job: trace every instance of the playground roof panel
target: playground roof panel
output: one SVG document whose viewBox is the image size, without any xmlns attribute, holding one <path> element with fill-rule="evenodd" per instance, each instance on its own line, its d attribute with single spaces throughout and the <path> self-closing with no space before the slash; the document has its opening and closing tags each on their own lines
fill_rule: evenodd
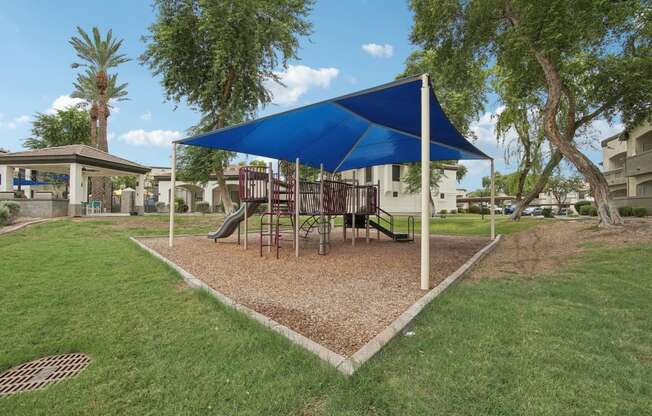
<svg viewBox="0 0 652 416">
<path fill-rule="evenodd" d="M 416 162 L 421 158 L 421 76 L 416 76 L 399 80 L 370 89 L 261 118 L 248 122 L 177 141 L 182 144 L 233 151 L 277 159 L 293 161 L 298 157 L 302 164 L 317 167 L 323 163 L 326 171 L 337 171 L 386 164 Z M 430 98 L 430 152 L 431 160 L 445 160 L 486 159 L 490 158 L 461 135 L 444 114 L 435 96 L 432 92 Z"/>
</svg>

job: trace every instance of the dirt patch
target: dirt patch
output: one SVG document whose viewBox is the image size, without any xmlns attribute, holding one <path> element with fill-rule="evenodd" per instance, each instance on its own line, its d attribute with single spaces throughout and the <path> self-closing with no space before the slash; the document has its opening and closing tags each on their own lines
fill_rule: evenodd
<svg viewBox="0 0 652 416">
<path fill-rule="evenodd" d="M 652 219 L 628 219 L 624 227 L 598 228 L 596 221 L 578 220 L 557 221 L 515 234 L 504 236 L 501 242 L 492 253 L 485 258 L 469 275 L 470 279 L 491 278 L 498 278 L 515 274 L 528 276 L 560 270 L 570 264 L 577 259 L 577 255 L 585 251 L 592 245 L 598 244 L 612 246 L 620 246 L 648 241 L 652 241 Z"/>
<path fill-rule="evenodd" d="M 373 239 L 367 244 L 364 238 L 359 238 L 355 247 L 351 247 L 351 240 L 343 241 L 341 233 L 333 232 L 330 255 L 320 257 L 317 253 L 317 238 L 301 242 L 301 258 L 295 259 L 291 241 L 284 241 L 280 260 L 265 250 L 262 258 L 259 254 L 258 236 L 251 236 L 247 252 L 233 240 L 217 243 L 204 237 L 177 237 L 174 249 L 168 248 L 166 238 L 148 238 L 141 241 L 230 298 L 263 314 L 342 355 L 350 355 L 374 337 L 425 293 L 419 288 L 420 262 L 420 243 L 397 243 L 385 238 Z M 431 238 L 431 286 L 438 284 L 490 241 L 484 237 L 439 236 Z"/>
</svg>

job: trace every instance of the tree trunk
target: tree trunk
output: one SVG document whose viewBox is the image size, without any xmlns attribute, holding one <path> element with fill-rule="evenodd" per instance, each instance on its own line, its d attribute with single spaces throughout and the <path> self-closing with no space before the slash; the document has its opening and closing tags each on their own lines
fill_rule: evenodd
<svg viewBox="0 0 652 416">
<path fill-rule="evenodd" d="M 225 214 L 231 214 L 234 210 L 234 206 L 227 187 L 226 182 L 222 174 L 218 174 L 217 183 L 218 181 L 218 188 L 224 207 Z"/>
<path fill-rule="evenodd" d="M 555 150 L 540 175 L 532 190 L 522 199 L 518 201 L 517 206 L 511 217 L 512 220 L 519 220 L 521 217 L 524 210 L 544 189 L 550 176 L 561 161 L 563 157 L 559 150 Z"/>
<path fill-rule="evenodd" d="M 530 46 L 531 50 L 544 73 L 548 92 L 544 115 L 544 130 L 550 142 L 560 151 L 563 156 L 573 164 L 589 183 L 593 193 L 598 212 L 599 221 L 601 226 L 623 225 L 623 220 L 610 198 L 607 181 L 596 165 L 591 162 L 584 154 L 580 152 L 572 142 L 578 123 L 574 120 L 575 112 L 574 98 L 564 84 L 557 68 L 545 53 Z M 569 101 L 569 109 L 564 137 L 557 126 L 557 118 L 560 108 L 561 94 L 566 94 Z M 511 1 L 505 0 L 505 15 L 516 28 L 520 23 L 520 17 L 514 13 Z M 585 121 L 590 121 L 591 117 L 595 117 L 600 112 L 595 112 Z"/>
<path fill-rule="evenodd" d="M 546 104 L 544 119 L 544 129 L 548 138 L 557 149 L 573 164 L 589 183 L 593 193 L 598 212 L 599 221 L 601 226 L 622 225 L 623 221 L 618 211 L 609 197 L 608 184 L 604 176 L 593 162 L 575 147 L 573 143 L 564 139 L 557 126 L 557 116 L 563 85 L 560 76 L 555 67 L 543 53 L 537 51 L 535 55 L 544 72 L 548 89 L 548 100 Z"/>
<path fill-rule="evenodd" d="M 109 114 L 107 93 L 108 83 L 107 75 L 105 71 L 99 71 L 96 78 L 98 93 L 98 108 L 97 114 L 99 127 L 97 132 L 98 138 L 98 149 L 108 153 L 107 127 Z M 110 178 L 99 178 L 101 180 L 98 187 L 98 191 L 101 192 L 101 198 L 103 207 L 110 212 L 112 203 L 112 195 L 111 182 Z"/>
<path fill-rule="evenodd" d="M 97 102 L 93 101 L 90 112 L 90 145 L 97 148 L 98 146 L 97 134 L 98 120 L 98 107 Z"/>
</svg>

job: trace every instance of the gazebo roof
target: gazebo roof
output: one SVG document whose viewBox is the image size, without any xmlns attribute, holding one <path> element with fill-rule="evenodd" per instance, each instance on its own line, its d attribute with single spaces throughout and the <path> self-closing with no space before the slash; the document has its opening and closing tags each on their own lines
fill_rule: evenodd
<svg viewBox="0 0 652 416">
<path fill-rule="evenodd" d="M 150 168 L 142 165 L 119 157 L 90 146 L 82 144 L 69 145 L 8 153 L 0 153 L 0 165 L 25 166 L 53 165 L 75 163 L 107 169 L 114 171 L 143 174 L 149 172 Z"/>
</svg>

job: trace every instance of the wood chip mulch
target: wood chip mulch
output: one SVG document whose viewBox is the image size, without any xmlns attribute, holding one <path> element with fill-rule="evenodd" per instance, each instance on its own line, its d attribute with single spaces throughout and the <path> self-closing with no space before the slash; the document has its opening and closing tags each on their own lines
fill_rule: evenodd
<svg viewBox="0 0 652 416">
<path fill-rule="evenodd" d="M 141 241 L 226 296 L 278 322 L 342 355 L 350 356 L 392 322 L 413 303 L 426 293 L 419 288 L 420 262 L 420 245 L 418 241 L 411 243 L 397 243 L 385 238 L 371 240 L 366 245 L 363 232 L 353 248 L 350 240 L 343 241 L 341 232 L 333 231 L 329 256 L 317 255 L 317 236 L 301 242 L 301 257 L 295 258 L 290 235 L 283 241 L 280 259 L 265 251 L 263 257 L 259 256 L 258 235 L 251 235 L 247 252 L 233 238 L 215 243 L 205 237 L 177 237 L 173 249 L 167 247 L 167 238 L 143 238 Z M 489 242 L 489 238 L 481 237 L 436 236 L 431 238 L 431 288 L 443 280 Z"/>
</svg>

